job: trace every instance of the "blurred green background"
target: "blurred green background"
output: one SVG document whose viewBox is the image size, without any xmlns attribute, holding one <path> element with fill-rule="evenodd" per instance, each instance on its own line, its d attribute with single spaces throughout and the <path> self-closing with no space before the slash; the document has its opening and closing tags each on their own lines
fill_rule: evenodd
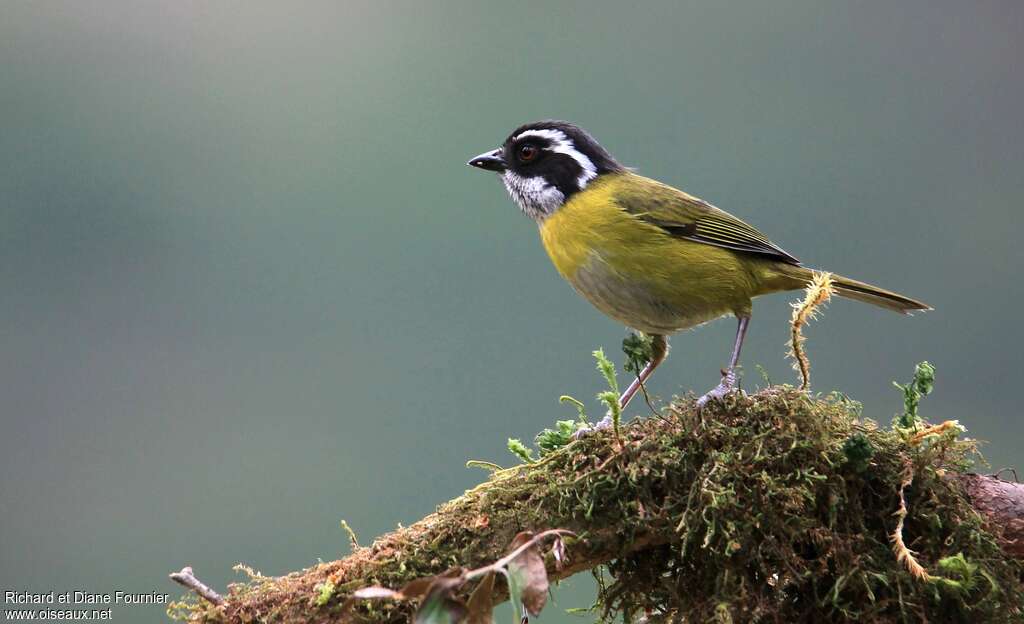
<svg viewBox="0 0 1024 624">
<path fill-rule="evenodd" d="M 938 366 L 938 390 L 922 406 L 931 419 L 958 418 L 982 440 L 993 466 L 1022 465 L 1018 377 L 1022 367 L 1021 207 L 1024 196 L 1024 5 L 1015 1 L 652 3 L 311 2 L 297 3 L 118 2 L 5 2 L 0 9 L 0 425 L 0 590 L 179 591 L 165 575 L 189 563 L 206 582 L 223 589 L 237 561 L 274 575 L 344 555 L 349 549 L 338 519 L 345 518 L 364 541 L 425 514 L 486 476 L 463 466 L 468 457 L 510 464 L 505 438 L 527 438 L 572 410 L 555 402 L 561 393 L 590 398 L 600 387 L 589 352 L 599 345 L 616 354 L 624 331 L 574 295 L 545 258 L 532 223 L 513 206 L 494 177 L 465 167 L 466 158 L 497 145 L 515 125 L 540 118 L 569 118 L 590 130 L 624 163 L 711 201 L 758 226 L 805 262 L 899 290 L 935 305 L 936 312 L 910 319 L 840 300 L 808 332 L 816 391 L 845 390 L 884 423 L 901 407 L 892 379 L 908 379 L 917 360 L 928 359 Z M 713 386 L 733 336 L 733 322 L 720 322 L 674 338 L 672 356 L 651 384 L 660 396 Z M 789 295 L 759 299 L 744 356 L 747 388 L 761 383 L 757 363 L 776 381 L 795 380 L 784 358 Z M 586 578 L 559 587 L 544 622 L 578 621 L 561 610 L 588 605 L 594 589 Z M 119 608 L 115 621 L 160 621 L 162 608 Z"/>
</svg>

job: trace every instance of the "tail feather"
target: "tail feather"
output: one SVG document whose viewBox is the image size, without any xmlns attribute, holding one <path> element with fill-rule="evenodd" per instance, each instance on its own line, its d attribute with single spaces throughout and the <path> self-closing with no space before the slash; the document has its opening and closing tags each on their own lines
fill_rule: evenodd
<svg viewBox="0 0 1024 624">
<path fill-rule="evenodd" d="M 838 295 L 896 311 L 905 314 L 910 314 L 915 311 L 927 311 L 933 309 L 930 305 L 894 292 L 883 289 L 866 283 L 840 276 L 834 276 L 834 286 Z"/>
<path fill-rule="evenodd" d="M 847 298 L 871 304 L 905 314 L 910 314 L 915 311 L 927 311 L 933 309 L 930 305 L 895 292 L 880 288 L 870 284 L 838 275 L 832 275 L 833 286 L 837 295 Z M 801 280 L 801 286 L 805 285 L 811 278 L 815 271 L 802 267 L 787 267 L 791 277 Z"/>
</svg>

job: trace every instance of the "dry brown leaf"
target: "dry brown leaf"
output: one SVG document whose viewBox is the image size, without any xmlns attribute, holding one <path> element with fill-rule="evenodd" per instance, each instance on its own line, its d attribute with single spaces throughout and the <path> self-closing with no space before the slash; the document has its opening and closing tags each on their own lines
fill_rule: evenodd
<svg viewBox="0 0 1024 624">
<path fill-rule="evenodd" d="M 468 619 L 468 624 L 492 624 L 493 620 L 494 592 L 495 573 L 491 572 L 484 576 L 472 593 L 467 603 Z"/>
<path fill-rule="evenodd" d="M 536 616 L 541 612 L 546 603 L 548 597 L 549 583 L 543 557 L 539 547 L 534 544 L 515 557 L 508 565 L 510 592 L 514 601 L 522 605 L 527 615 Z M 514 550 L 524 545 L 533 538 L 533 534 L 529 532 L 523 532 L 514 537 L 510 548 Z"/>
</svg>

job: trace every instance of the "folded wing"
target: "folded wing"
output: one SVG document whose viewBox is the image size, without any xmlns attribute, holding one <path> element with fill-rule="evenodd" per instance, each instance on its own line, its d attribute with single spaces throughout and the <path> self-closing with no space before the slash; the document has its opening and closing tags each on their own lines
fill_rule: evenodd
<svg viewBox="0 0 1024 624">
<path fill-rule="evenodd" d="M 640 176 L 633 176 L 637 179 L 635 184 L 623 185 L 624 190 L 615 197 L 621 208 L 643 220 L 662 229 L 672 236 L 692 241 L 740 251 L 763 255 L 789 264 L 800 265 L 799 260 L 776 245 L 754 227 L 700 199 L 674 188 Z"/>
</svg>

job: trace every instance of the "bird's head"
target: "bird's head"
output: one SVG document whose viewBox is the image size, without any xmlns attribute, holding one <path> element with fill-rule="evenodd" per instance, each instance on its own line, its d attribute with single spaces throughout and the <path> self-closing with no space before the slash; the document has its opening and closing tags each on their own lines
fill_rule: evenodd
<svg viewBox="0 0 1024 624">
<path fill-rule="evenodd" d="M 557 210 L 575 193 L 581 191 L 593 180 L 602 174 L 624 171 L 623 167 L 588 133 L 574 124 L 562 121 L 541 121 L 524 125 L 513 131 L 498 149 L 481 154 L 471 159 L 467 165 L 498 173 L 512 198 L 524 213 L 539 222 Z"/>
</svg>

